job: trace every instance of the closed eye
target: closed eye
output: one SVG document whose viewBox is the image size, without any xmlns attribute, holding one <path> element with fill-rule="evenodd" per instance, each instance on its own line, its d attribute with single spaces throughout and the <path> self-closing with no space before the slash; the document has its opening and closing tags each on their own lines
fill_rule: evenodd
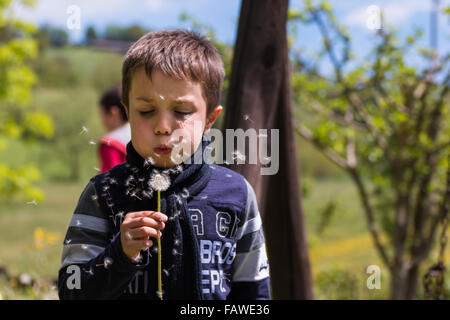
<svg viewBox="0 0 450 320">
<path fill-rule="evenodd" d="M 177 114 L 184 115 L 188 115 L 192 113 L 193 112 L 186 112 L 176 111 Z"/>
<path fill-rule="evenodd" d="M 151 110 L 149 111 L 140 111 L 139 113 L 142 115 L 146 115 L 151 113 L 155 110 Z"/>
</svg>

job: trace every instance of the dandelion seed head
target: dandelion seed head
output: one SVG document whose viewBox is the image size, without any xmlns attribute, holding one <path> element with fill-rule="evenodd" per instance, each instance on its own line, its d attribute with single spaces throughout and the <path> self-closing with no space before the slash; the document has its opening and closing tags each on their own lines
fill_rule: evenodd
<svg viewBox="0 0 450 320">
<path fill-rule="evenodd" d="M 170 178 L 168 175 L 161 173 L 154 173 L 151 177 L 150 181 L 149 182 L 150 187 L 155 190 L 163 191 L 167 190 L 170 186 Z"/>
</svg>

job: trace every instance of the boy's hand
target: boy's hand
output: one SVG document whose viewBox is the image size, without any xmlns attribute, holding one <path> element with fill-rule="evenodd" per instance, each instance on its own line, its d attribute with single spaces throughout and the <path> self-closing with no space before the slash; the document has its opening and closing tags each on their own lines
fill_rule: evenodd
<svg viewBox="0 0 450 320">
<path fill-rule="evenodd" d="M 150 237 L 157 238 L 161 238 L 161 231 L 165 226 L 164 222 L 168 219 L 166 215 L 160 212 L 152 211 L 139 211 L 127 214 L 121 226 L 121 243 L 123 252 L 134 262 L 139 259 L 140 251 L 148 248 L 153 245 L 152 241 L 149 239 Z"/>
</svg>

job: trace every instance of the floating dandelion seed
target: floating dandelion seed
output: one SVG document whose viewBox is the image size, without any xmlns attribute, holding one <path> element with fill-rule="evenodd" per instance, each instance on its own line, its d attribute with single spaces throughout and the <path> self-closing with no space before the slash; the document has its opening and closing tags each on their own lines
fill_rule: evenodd
<svg viewBox="0 0 450 320">
<path fill-rule="evenodd" d="M 117 217 L 123 218 L 124 214 L 124 211 L 121 211 L 117 213 L 116 216 Z"/>
<path fill-rule="evenodd" d="M 81 134 L 89 131 L 88 130 L 85 126 L 82 126 L 82 129 L 80 133 Z"/>
<path fill-rule="evenodd" d="M 89 143 L 91 145 L 95 145 L 96 143 L 92 140 L 90 140 Z"/>
<path fill-rule="evenodd" d="M 138 191 L 134 190 L 130 193 L 132 194 L 129 196 L 134 197 L 135 197 L 139 199 L 139 200 L 143 200 L 138 196 L 137 197 L 137 192 Z"/>
<path fill-rule="evenodd" d="M 254 121 L 250 119 L 249 115 L 245 114 L 243 115 L 243 119 L 247 121 L 248 120 L 252 122 Z"/>
<path fill-rule="evenodd" d="M 174 265 L 173 264 L 170 268 L 166 269 L 163 270 L 166 276 L 169 277 L 169 273 L 171 270 L 172 269 L 176 266 Z"/>
<path fill-rule="evenodd" d="M 27 204 L 31 204 L 29 205 L 33 204 L 31 205 L 37 205 L 37 201 L 34 199 L 32 201 L 25 203 Z"/>
<path fill-rule="evenodd" d="M 106 269 L 113 263 L 113 259 L 109 257 L 105 257 L 103 265 L 104 265 L 105 269 Z"/>
<path fill-rule="evenodd" d="M 165 100 L 165 97 L 163 95 L 159 95 L 159 97 L 163 100 Z"/>
<path fill-rule="evenodd" d="M 137 256 L 134 260 L 133 258 L 133 262 L 137 263 L 141 263 L 143 258 L 141 254 L 139 254 L 138 257 Z"/>
<path fill-rule="evenodd" d="M 148 157 L 148 158 L 144 160 L 144 167 L 150 167 L 150 166 L 155 164 L 155 162 L 153 158 L 152 157 Z"/>
<path fill-rule="evenodd" d="M 237 159 L 245 161 L 245 155 L 244 155 L 237 150 L 236 149 L 233 153 L 233 159 Z"/>
<path fill-rule="evenodd" d="M 183 255 L 180 253 L 174 248 L 173 250 L 172 248 L 172 255 L 175 255 L 173 256 L 178 255 Z"/>
<path fill-rule="evenodd" d="M 176 200 L 179 205 L 182 205 L 182 201 L 180 196 L 176 194 L 174 194 Z"/>
<path fill-rule="evenodd" d="M 131 236 L 130 232 L 126 232 L 125 235 L 128 240 L 132 240 L 132 236 Z"/>
<path fill-rule="evenodd" d="M 99 172 L 101 171 L 98 167 L 94 167 L 94 171 L 95 170 Z"/>
<path fill-rule="evenodd" d="M 94 275 L 94 273 L 92 269 L 92 267 L 88 270 L 87 270 L 83 268 L 83 272 L 84 271 L 91 275 Z"/>
<path fill-rule="evenodd" d="M 189 190 L 188 192 L 187 188 L 183 188 L 182 197 L 187 198 L 189 197 Z"/>
<path fill-rule="evenodd" d="M 257 137 L 262 138 L 267 138 L 267 134 L 265 133 L 261 133 L 257 135 L 259 136 Z"/>
<path fill-rule="evenodd" d="M 150 198 L 148 199 L 152 198 L 153 190 L 151 189 L 148 190 L 150 191 L 144 190 L 142 192 L 143 197 L 148 198 Z"/>
</svg>

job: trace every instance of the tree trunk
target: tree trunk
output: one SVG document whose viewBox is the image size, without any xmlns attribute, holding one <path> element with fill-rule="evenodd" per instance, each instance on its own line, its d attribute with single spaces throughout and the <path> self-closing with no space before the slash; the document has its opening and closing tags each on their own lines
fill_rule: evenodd
<svg viewBox="0 0 450 320">
<path fill-rule="evenodd" d="M 299 183 L 299 173 L 294 131 L 295 122 L 291 100 L 290 77 L 286 31 L 288 0 L 242 0 L 237 38 L 235 48 L 223 130 L 241 128 L 245 130 L 251 127 L 257 129 L 267 129 L 267 141 L 271 142 L 272 129 L 279 129 L 279 162 L 278 173 L 271 175 L 260 175 L 261 159 L 254 165 L 231 165 L 230 168 L 246 177 L 255 190 L 264 228 L 270 265 L 272 293 L 272 299 L 313 299 L 313 292 L 307 240 L 301 202 L 301 191 Z M 273 150 L 270 142 L 269 150 Z"/>
</svg>

